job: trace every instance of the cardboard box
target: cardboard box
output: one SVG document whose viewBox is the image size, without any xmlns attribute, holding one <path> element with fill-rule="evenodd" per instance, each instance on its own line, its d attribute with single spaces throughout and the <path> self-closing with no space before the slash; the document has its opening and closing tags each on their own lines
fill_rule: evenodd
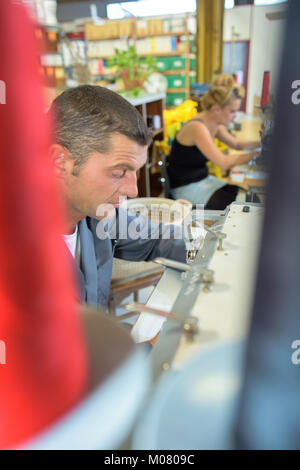
<svg viewBox="0 0 300 470">
<path fill-rule="evenodd" d="M 185 88 L 186 84 L 186 77 L 183 75 L 170 75 L 166 76 L 168 83 L 168 88 Z"/>
<path fill-rule="evenodd" d="M 139 19 L 136 24 L 136 30 L 137 36 L 142 36 L 147 35 L 149 34 L 148 29 L 148 23 L 147 21 L 143 19 Z"/>
<path fill-rule="evenodd" d="M 176 69 L 185 69 L 186 63 L 186 59 L 187 58 L 178 56 L 179 57 L 171 57 L 170 60 L 170 68 L 171 70 Z"/>
<path fill-rule="evenodd" d="M 186 99 L 186 94 L 184 93 L 168 93 L 166 96 L 166 106 L 177 106 L 183 103 Z"/>
<path fill-rule="evenodd" d="M 157 59 L 157 64 L 156 62 L 159 71 L 164 71 L 169 70 L 170 66 L 170 58 L 168 57 L 161 57 Z"/>
<path fill-rule="evenodd" d="M 148 26 L 148 34 L 151 35 L 157 35 L 163 33 L 163 20 L 161 19 L 150 19 L 152 20 L 147 20 Z"/>
<path fill-rule="evenodd" d="M 111 38 L 119 38 L 120 34 L 119 33 L 119 28 L 120 22 L 118 21 L 109 21 L 105 24 L 106 28 L 106 34 L 108 39 Z"/>
<path fill-rule="evenodd" d="M 85 27 L 85 34 L 86 40 L 99 40 L 103 39 L 118 38 L 119 36 L 119 22 L 117 21 L 108 21 L 104 24 L 100 25 L 86 24 Z"/>
<path fill-rule="evenodd" d="M 131 19 L 127 19 L 125 20 L 121 20 L 119 23 L 119 36 L 122 37 L 128 37 L 132 35 L 133 26 L 133 22 Z"/>
</svg>

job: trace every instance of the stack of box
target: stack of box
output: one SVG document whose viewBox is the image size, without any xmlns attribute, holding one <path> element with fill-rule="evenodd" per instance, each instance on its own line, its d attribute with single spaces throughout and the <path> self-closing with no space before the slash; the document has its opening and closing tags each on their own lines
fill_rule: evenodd
<svg viewBox="0 0 300 470">
<path fill-rule="evenodd" d="M 136 25 L 136 33 L 137 37 L 156 35 L 162 34 L 164 32 L 164 28 L 163 27 L 164 23 L 162 19 L 156 18 L 154 19 L 138 19 Z"/>
<path fill-rule="evenodd" d="M 174 57 L 162 57 L 157 60 L 157 67 L 160 72 L 171 71 L 178 71 L 178 74 L 166 75 L 168 82 L 168 88 L 179 89 L 186 88 L 187 85 L 186 80 L 186 57 L 180 56 L 176 56 Z M 166 106 L 177 106 L 183 103 L 187 97 L 185 92 L 181 91 L 177 93 L 176 92 L 168 93 L 166 99 Z M 190 82 L 189 85 L 191 86 L 196 80 L 196 74 L 195 70 L 196 66 L 196 60 L 193 56 L 190 60 L 190 70 L 191 70 L 189 78 Z"/>
<path fill-rule="evenodd" d="M 85 42 L 82 40 L 72 40 L 66 43 L 64 42 L 61 43 L 61 50 L 63 58 L 63 62 L 65 67 L 69 67 L 74 65 L 77 63 L 85 64 Z"/>
<path fill-rule="evenodd" d="M 175 70 L 181 71 L 185 70 L 186 64 L 186 58 L 184 57 L 179 56 L 175 56 L 173 57 L 162 57 L 158 59 L 157 60 L 157 65 L 159 72 Z M 193 58 L 190 58 L 190 70 L 193 70 L 192 71 L 196 69 L 196 60 L 193 56 Z"/>
<path fill-rule="evenodd" d="M 155 37 L 137 39 L 136 44 L 136 49 L 138 54 L 141 55 L 161 53 L 165 53 L 167 54 L 176 51 L 176 38 L 172 36 L 159 36 Z"/>
<path fill-rule="evenodd" d="M 133 29 L 133 20 L 131 19 L 126 19 L 119 21 L 119 35 L 121 38 L 124 37 L 129 37 L 132 35 Z"/>
<path fill-rule="evenodd" d="M 147 36 L 148 34 L 148 29 L 147 20 L 143 19 L 138 19 L 136 25 L 136 31 L 137 37 L 142 36 Z"/>
<path fill-rule="evenodd" d="M 85 24 L 85 34 L 86 40 L 90 41 L 106 39 L 111 39 L 115 38 L 117 39 L 121 37 L 129 37 L 132 35 L 133 21 L 130 19 L 123 20 L 117 21 L 110 20 L 97 25 L 93 24 Z"/>
<path fill-rule="evenodd" d="M 152 53 L 152 45 L 151 38 L 146 38 L 142 39 L 138 39 L 136 42 L 136 50 L 139 56 L 140 55 L 151 55 Z"/>
<path fill-rule="evenodd" d="M 115 54 L 115 49 L 124 50 L 128 50 L 128 44 L 126 39 L 119 39 L 117 40 L 95 41 L 87 43 L 87 55 L 88 59 L 93 59 L 113 57 Z"/>
<path fill-rule="evenodd" d="M 49 25 L 47 26 L 57 25 L 57 18 L 56 14 L 57 10 L 57 0 L 23 0 L 23 3 L 27 6 L 31 16 L 38 23 L 42 25 Z"/>
<path fill-rule="evenodd" d="M 187 60 L 183 57 L 177 56 L 173 57 L 162 57 L 157 60 L 157 67 L 160 72 L 172 70 L 178 69 L 176 70 L 181 70 L 185 69 L 185 60 Z"/>
<path fill-rule="evenodd" d="M 95 60 L 90 60 L 88 63 L 88 67 L 90 72 L 92 76 L 98 76 L 100 75 L 104 77 L 111 77 L 112 73 L 111 68 L 107 66 L 107 61 L 102 59 L 93 59 Z"/>
<path fill-rule="evenodd" d="M 158 35 L 162 33 L 163 33 L 163 20 L 161 19 L 149 19 L 147 20 L 148 30 L 148 34 L 151 35 Z"/>
<path fill-rule="evenodd" d="M 163 20 L 163 32 L 168 33 L 172 32 L 177 33 L 179 32 L 180 33 L 184 32 L 185 28 L 185 22 L 184 18 L 176 18 L 178 17 L 172 18 L 171 17 Z"/>
<path fill-rule="evenodd" d="M 114 21 L 110 21 L 105 23 L 97 25 L 91 24 L 86 24 L 85 27 L 85 34 L 86 40 L 91 41 L 104 39 L 117 38 L 119 37 L 119 33 L 118 22 Z"/>
<path fill-rule="evenodd" d="M 55 87 L 60 88 L 65 86 L 65 74 L 64 67 L 62 66 L 41 66 L 40 68 L 40 72 L 41 76 L 45 79 L 45 85 L 49 86 L 50 87 Z"/>
</svg>

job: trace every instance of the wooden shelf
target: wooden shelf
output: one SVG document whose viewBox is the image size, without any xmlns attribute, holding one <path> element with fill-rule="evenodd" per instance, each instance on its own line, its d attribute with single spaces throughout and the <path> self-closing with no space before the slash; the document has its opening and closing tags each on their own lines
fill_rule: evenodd
<svg viewBox="0 0 300 470">
<path fill-rule="evenodd" d="M 178 69 L 176 70 L 170 70 L 160 71 L 160 73 L 162 73 L 166 75 L 175 75 L 183 73 L 187 72 L 186 71 L 186 69 Z"/>
<path fill-rule="evenodd" d="M 176 75 L 186 73 L 186 69 L 175 69 L 173 70 L 168 70 L 158 72 L 161 73 L 165 75 Z M 196 75 L 196 71 L 192 70 L 190 70 L 189 73 L 191 75 Z"/>
<path fill-rule="evenodd" d="M 110 41 L 122 39 L 129 39 L 132 37 L 130 36 L 115 36 L 111 37 L 108 37 L 96 39 L 86 39 L 86 41 L 91 42 L 95 42 Z"/>
<path fill-rule="evenodd" d="M 115 56 L 103 56 L 91 57 L 87 56 L 87 60 L 101 60 L 101 59 L 105 60 L 113 58 Z"/>
<path fill-rule="evenodd" d="M 90 73 L 91 77 L 101 77 L 102 79 L 111 80 L 117 80 L 115 79 L 119 77 L 119 75 L 115 74 L 117 75 L 109 75 L 98 73 L 94 74 Z"/>
<path fill-rule="evenodd" d="M 139 54 L 140 57 L 146 57 L 150 55 L 153 56 L 161 57 L 174 56 L 185 56 L 186 54 L 186 52 L 182 51 L 172 51 L 168 52 L 153 52 L 145 54 Z"/>
<path fill-rule="evenodd" d="M 123 39 L 128 39 L 132 38 L 136 40 L 141 39 L 149 38 L 162 37 L 183 36 L 194 36 L 190 33 L 185 31 L 181 31 L 181 32 L 158 33 L 154 34 L 136 35 L 136 37 L 134 34 L 130 36 L 118 36 L 108 37 L 96 39 L 88 39 L 89 43 L 90 42 L 109 41 Z"/>
<path fill-rule="evenodd" d="M 160 134 L 161 133 L 163 133 L 164 129 L 162 128 L 154 130 L 153 131 L 153 135 L 152 133 L 153 138 Z"/>
<path fill-rule="evenodd" d="M 179 32 L 170 32 L 151 34 L 137 35 L 136 38 L 137 39 L 149 38 L 154 37 L 162 37 L 179 36 L 188 35 L 190 34 L 186 31 L 181 31 Z"/>
<path fill-rule="evenodd" d="M 186 52 L 182 51 L 170 51 L 168 52 L 152 52 L 141 54 L 139 54 L 139 57 L 143 57 L 154 56 L 158 57 L 177 56 L 185 56 L 186 54 Z M 95 57 L 91 57 L 87 56 L 87 59 L 90 60 L 97 60 L 102 59 L 106 60 L 115 57 L 113 56 L 107 56 Z"/>
<path fill-rule="evenodd" d="M 186 93 L 188 92 L 187 88 L 168 88 L 167 91 L 167 93 L 182 93 L 182 92 Z"/>
</svg>

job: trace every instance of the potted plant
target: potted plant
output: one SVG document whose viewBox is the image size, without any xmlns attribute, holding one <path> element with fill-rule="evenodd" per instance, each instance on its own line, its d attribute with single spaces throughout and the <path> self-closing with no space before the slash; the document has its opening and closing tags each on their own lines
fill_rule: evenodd
<svg viewBox="0 0 300 470">
<path fill-rule="evenodd" d="M 133 95 L 137 95 L 143 89 L 145 81 L 151 73 L 157 71 L 156 59 L 151 56 L 149 56 L 144 60 L 139 57 L 134 46 L 130 46 L 127 50 L 123 50 L 115 49 L 115 56 L 108 61 L 108 67 L 114 67 L 116 73 L 121 77 L 126 91 L 131 91 Z"/>
</svg>

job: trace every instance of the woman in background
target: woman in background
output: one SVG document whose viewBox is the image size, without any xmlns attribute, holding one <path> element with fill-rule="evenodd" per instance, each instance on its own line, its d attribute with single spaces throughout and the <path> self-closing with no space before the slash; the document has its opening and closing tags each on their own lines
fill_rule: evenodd
<svg viewBox="0 0 300 470">
<path fill-rule="evenodd" d="M 228 184 L 212 175 L 208 175 L 207 161 L 211 161 L 223 170 L 228 170 L 236 165 L 246 163 L 254 157 L 254 153 L 234 155 L 224 155 L 214 144 L 215 137 L 228 146 L 237 150 L 254 149 L 260 145 L 260 141 L 239 141 L 226 130 L 235 117 L 237 112 L 240 108 L 242 99 L 244 95 L 244 88 L 236 84 L 232 76 L 223 74 L 218 76 L 213 80 L 212 85 L 204 95 L 201 102 L 203 110 L 181 128 L 175 137 L 170 154 L 168 171 L 170 180 L 171 193 L 175 200 L 179 198 L 188 200 L 195 204 L 204 204 L 206 209 L 222 210 L 229 204 L 235 200 L 238 190 L 237 186 Z"/>
</svg>

